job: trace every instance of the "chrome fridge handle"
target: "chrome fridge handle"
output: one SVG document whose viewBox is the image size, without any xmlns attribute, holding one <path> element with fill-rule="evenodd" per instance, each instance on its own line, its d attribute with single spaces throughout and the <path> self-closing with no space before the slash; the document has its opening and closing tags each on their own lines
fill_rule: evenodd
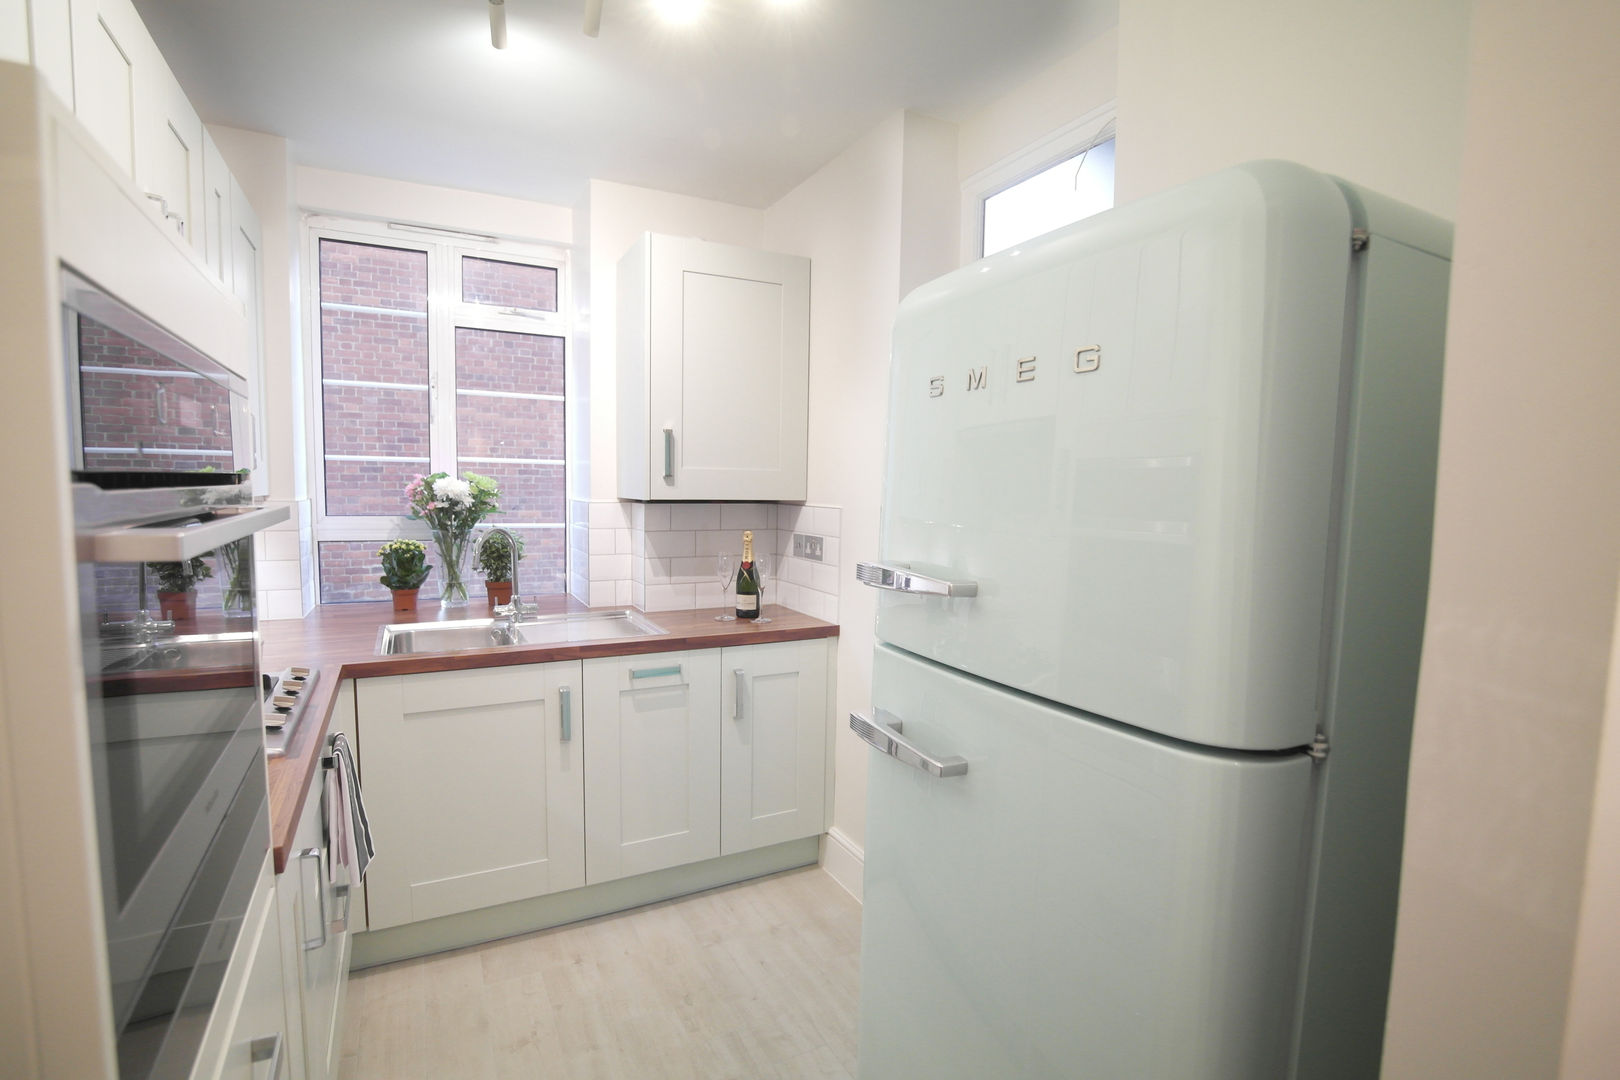
<svg viewBox="0 0 1620 1080">
<path fill-rule="evenodd" d="M 871 587 L 908 593 L 949 597 L 972 597 L 978 594 L 977 582 L 950 580 L 917 573 L 904 564 L 869 562 L 859 562 L 857 566 L 856 576 L 858 581 Z"/>
<path fill-rule="evenodd" d="M 906 764 L 937 777 L 951 777 L 964 775 L 968 770 L 968 762 L 960 756 L 938 757 L 929 754 L 901 734 L 903 726 L 900 720 L 880 709 L 874 709 L 874 717 L 870 719 L 858 713 L 850 713 L 849 727 L 864 741 L 876 749 Z"/>
</svg>

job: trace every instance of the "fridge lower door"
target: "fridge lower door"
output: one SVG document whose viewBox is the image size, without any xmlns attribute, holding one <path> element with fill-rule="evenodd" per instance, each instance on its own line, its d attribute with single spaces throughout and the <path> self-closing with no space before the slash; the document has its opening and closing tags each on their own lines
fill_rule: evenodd
<svg viewBox="0 0 1620 1080">
<path fill-rule="evenodd" d="M 897 758 L 874 755 L 870 762 L 863 926 L 859 1075 L 864 1080 L 1084 1077 L 1088 1080 L 1250 1080 L 1287 1077 L 1296 1010 L 1303 885 L 1309 854 L 1313 764 L 1305 755 L 1241 755 L 1146 737 L 880 646 L 874 661 L 874 703 L 883 721 L 901 720 L 904 737 L 929 756 L 966 759 L 966 773 L 940 776 Z"/>
</svg>

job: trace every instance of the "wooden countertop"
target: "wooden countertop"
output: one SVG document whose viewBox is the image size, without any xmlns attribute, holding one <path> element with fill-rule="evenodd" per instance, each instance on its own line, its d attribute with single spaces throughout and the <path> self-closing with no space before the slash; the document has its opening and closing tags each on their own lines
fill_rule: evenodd
<svg viewBox="0 0 1620 1080">
<path fill-rule="evenodd" d="M 269 795 L 275 872 L 284 872 L 305 799 L 323 748 L 338 687 L 346 679 L 548 662 L 596 657 L 669 652 L 838 636 L 838 626 L 773 604 L 766 607 L 771 623 L 716 622 L 717 610 L 643 612 L 644 617 L 668 632 L 662 635 L 562 645 L 510 646 L 456 652 L 380 656 L 376 651 L 379 627 L 387 624 L 436 622 L 489 617 L 487 603 L 478 600 L 445 614 L 431 601 L 413 615 L 395 615 L 389 602 L 322 605 L 301 620 L 278 620 L 261 623 L 263 671 L 277 672 L 297 663 L 319 669 L 319 676 L 284 754 L 269 760 Z M 591 610 L 570 596 L 540 599 L 541 615 Z"/>
</svg>

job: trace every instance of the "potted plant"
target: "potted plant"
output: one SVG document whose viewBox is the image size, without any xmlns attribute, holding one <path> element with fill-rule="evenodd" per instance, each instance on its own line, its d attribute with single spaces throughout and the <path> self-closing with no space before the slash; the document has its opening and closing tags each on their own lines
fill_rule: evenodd
<svg viewBox="0 0 1620 1080">
<path fill-rule="evenodd" d="M 426 546 L 419 541 L 399 539 L 386 543 L 377 552 L 383 571 L 379 581 L 392 591 L 395 613 L 416 612 L 418 591 L 430 572 L 426 559 Z"/>
<path fill-rule="evenodd" d="M 521 537 L 516 537 L 515 552 L 506 532 L 492 532 L 478 545 L 473 564 L 485 577 L 487 596 L 491 607 L 510 602 L 513 588 L 514 564 L 524 556 L 524 543 Z"/>
<path fill-rule="evenodd" d="M 200 555 L 185 562 L 152 562 L 147 564 L 148 573 L 154 576 L 161 615 L 174 621 L 191 620 L 195 615 L 195 589 L 197 582 L 212 577 L 212 569 Z"/>
<path fill-rule="evenodd" d="M 472 529 L 489 514 L 500 512 L 498 488 L 494 480 L 468 471 L 458 480 L 443 471 L 425 476 L 415 476 L 405 490 L 411 518 L 424 521 L 428 526 L 438 554 L 443 581 L 441 604 L 446 607 L 467 604 L 466 576 Z"/>
</svg>

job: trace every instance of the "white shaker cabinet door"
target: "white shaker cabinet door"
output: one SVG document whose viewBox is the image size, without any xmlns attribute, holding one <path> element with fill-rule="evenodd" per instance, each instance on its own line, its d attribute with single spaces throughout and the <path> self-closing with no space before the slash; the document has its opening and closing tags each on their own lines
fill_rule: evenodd
<svg viewBox="0 0 1620 1080">
<path fill-rule="evenodd" d="M 720 650 L 700 651 L 584 660 L 586 698 L 587 881 L 593 884 L 719 856 L 720 852 L 719 803 Z"/>
<path fill-rule="evenodd" d="M 618 268 L 617 325 L 620 497 L 641 500 L 803 500 L 807 489 L 809 259 L 680 237 L 647 234 L 623 257 Z"/>
<path fill-rule="evenodd" d="M 584 884 L 584 799 L 579 662 L 462 670 L 360 680 L 358 701 L 364 773 L 362 783 L 377 849 L 366 879 L 370 929 L 375 930 L 565 890 Z"/>
<path fill-rule="evenodd" d="M 826 777 L 827 691 L 827 641 L 817 639 L 729 648 L 722 652 L 721 771 L 721 851 L 728 854 L 819 834 L 823 831 Z"/>
</svg>

